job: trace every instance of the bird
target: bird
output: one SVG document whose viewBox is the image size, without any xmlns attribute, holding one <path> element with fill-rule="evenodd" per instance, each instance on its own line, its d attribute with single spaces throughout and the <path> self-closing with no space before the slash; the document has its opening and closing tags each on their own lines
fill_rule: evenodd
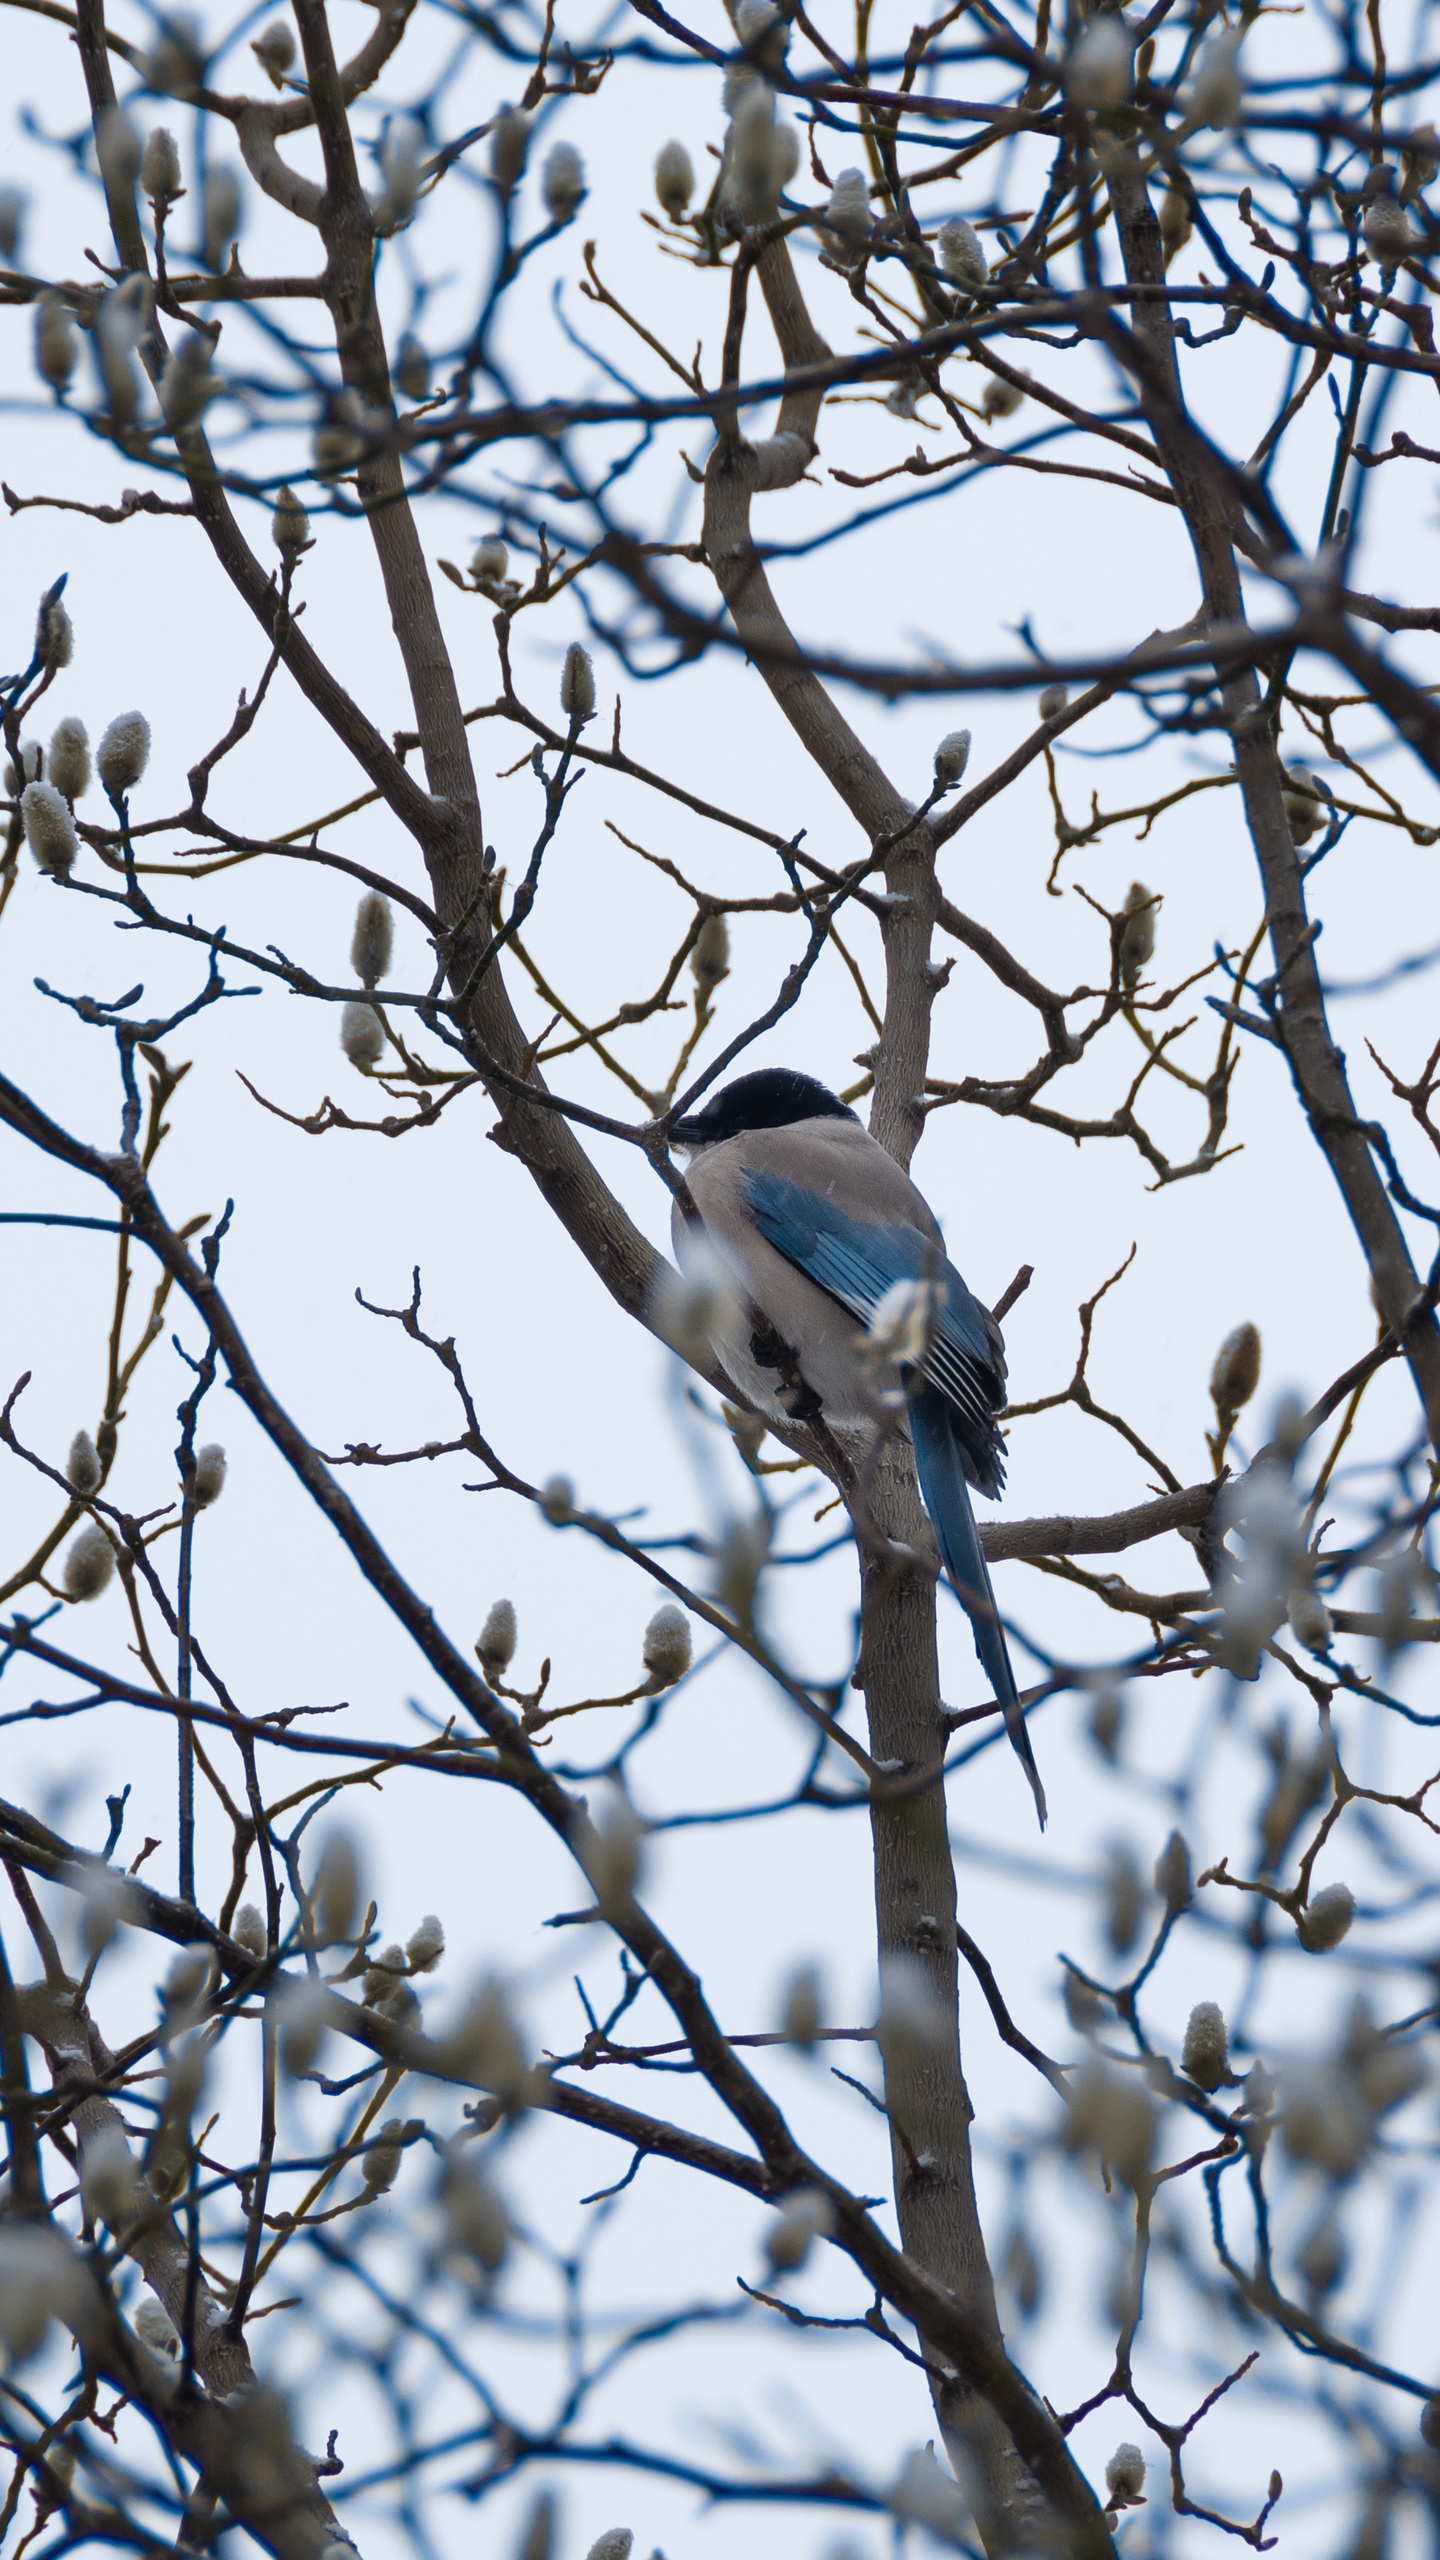
<svg viewBox="0 0 1440 2560">
<path fill-rule="evenodd" d="M 1000 1328 L 947 1257 L 938 1220 L 909 1176 L 865 1129 L 854 1110 L 814 1077 L 795 1069 L 767 1068 L 743 1074 L 670 1127 L 671 1142 L 687 1153 L 686 1181 L 695 1218 L 677 1200 L 673 1243 L 683 1273 L 717 1260 L 736 1293 L 708 1290 L 714 1350 L 734 1383 L 763 1411 L 845 1427 L 907 1426 L 922 1495 L 949 1579 L 963 1608 L 1044 1826 L 1046 1805 L 970 1500 L 969 1486 L 994 1499 L 1004 1488 L 1004 1452 L 995 1417 L 1005 1402 L 1006 1367 Z M 885 1395 L 871 1326 L 900 1318 L 896 1339 L 904 1399 L 899 1417 Z"/>
</svg>

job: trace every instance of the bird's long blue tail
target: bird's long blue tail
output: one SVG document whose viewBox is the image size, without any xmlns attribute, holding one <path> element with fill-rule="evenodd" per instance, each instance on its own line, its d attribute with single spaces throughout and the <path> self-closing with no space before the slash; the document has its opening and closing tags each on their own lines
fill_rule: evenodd
<svg viewBox="0 0 1440 2560">
<path fill-rule="evenodd" d="M 970 1621 L 979 1659 L 1003 1708 L 1009 1737 L 1032 1788 L 1042 1829 L 1047 1819 L 1046 1799 L 1027 1732 L 986 1562 L 981 1547 L 957 1440 L 944 1401 L 933 1389 L 923 1387 L 912 1401 L 911 1422 L 918 1476 L 923 1499 L 935 1530 L 945 1568 Z"/>
</svg>

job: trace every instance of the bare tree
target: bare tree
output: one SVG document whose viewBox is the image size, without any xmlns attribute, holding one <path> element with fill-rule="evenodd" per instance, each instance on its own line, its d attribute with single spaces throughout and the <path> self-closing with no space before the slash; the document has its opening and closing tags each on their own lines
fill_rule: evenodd
<svg viewBox="0 0 1440 2560">
<path fill-rule="evenodd" d="M 11 1163 L 52 1167 L 80 1206 L 6 1209 L 7 1249 L 98 1224 L 114 1239 L 103 1408 L 67 1451 L 27 1424 L 25 1376 L 0 1420 L 14 1502 L 5 1723 L 135 1720 L 175 1738 L 174 1892 L 138 1872 L 124 1794 L 102 1846 L 0 1803 L 9 1881 L 0 2023 L 8 2151 L 0 2314 L 15 2547 L 210 2548 L 232 2526 L 287 2560 L 393 2532 L 427 2555 L 471 2502 L 535 2477 L 525 2560 L 553 2549 L 566 2469 L 600 2465 L 642 2519 L 651 2486 L 990 2552 L 1099 2553 L 1168 2516 L 1269 2549 L 1283 2480 L 1255 2447 L 1322 2444 L 1335 2486 L 1314 2547 L 1382 2550 L 1392 2511 L 1440 2518 L 1440 2407 L 1398 2269 L 1429 2232 L 1426 2040 L 1436 2022 L 1424 1646 L 1440 1636 L 1427 1528 L 1440 1481 L 1440 1212 L 1423 1196 L 1440 1047 L 1388 1049 L 1403 988 L 1430 962 L 1407 892 L 1383 926 L 1388 964 L 1357 992 L 1378 1046 L 1356 1085 L 1320 967 L 1315 866 L 1360 847 L 1430 848 L 1440 714 L 1417 640 L 1440 610 L 1381 594 L 1415 468 L 1440 456 L 1394 423 L 1436 376 L 1428 16 L 1381 5 L 1267 18 L 1156 5 L 1052 22 L 1049 0 L 852 23 L 744 0 L 693 25 L 645 0 L 602 19 L 390 0 L 346 61 L 324 0 L 204 28 L 143 9 L 11 0 L 48 24 L 53 233 L 109 232 L 78 276 L 31 270 L 25 203 L 0 197 L 0 300 L 33 331 L 57 485 L 3 490 L 12 519 L 42 509 L 58 569 L 1 691 L 9 760 L 1 910 L 13 968 L 113 1050 L 111 1126 L 87 1130 L 58 1097 L 55 1057 L 13 1047 L 0 1080 Z M 1004 1742 L 998 1702 L 942 1696 L 934 1548 L 900 1428 L 860 1439 L 832 1429 L 772 1344 L 788 1419 L 753 1412 L 716 1364 L 704 1284 L 677 1280 L 600 1166 L 607 1146 L 637 1150 L 658 1216 L 693 1209 L 671 1133 L 738 1062 L 815 1062 L 823 1001 L 844 1021 L 831 1072 L 907 1167 L 933 1114 L 990 1115 L 1048 1151 L 1126 1152 L 1135 1213 L 1203 1177 L 1218 1221 L 1267 1062 L 1281 1072 L 1286 1147 L 1309 1140 L 1360 1249 L 1377 1325 L 1248 1442 L 1262 1347 L 1252 1325 L 1216 1358 L 1208 1464 L 1195 1481 L 1090 1383 L 1104 1327 L 1163 1336 L 1158 1296 L 1097 1260 L 1077 1344 L 1025 1379 L 1061 1509 L 983 1531 L 1042 1756 L 1068 1714 L 1106 1797 L 1163 1819 L 1152 1886 L 1132 1846 L 1084 1863 L 951 1835 L 946 1782 Z M 249 1347 L 260 1317 L 226 1271 L 230 1211 L 187 1218 L 171 1204 L 162 1148 L 188 1105 L 178 1048 L 238 995 L 338 1011 L 343 1101 L 247 1079 L 258 1145 L 415 1145 L 441 1122 L 484 1193 L 483 1132 L 517 1161 L 598 1288 L 690 1364 L 709 1523 L 656 1535 L 497 1447 L 464 1311 L 374 1305 L 416 1360 L 413 1444 L 328 1452 Z M 445 1697 L 432 1731 L 316 1720 L 281 1660 L 248 1697 L 204 1631 L 206 1578 L 259 1588 L 255 1560 L 207 1516 L 227 1465 L 214 1412 L 235 1396 Z M 538 2052 L 497 1974 L 420 2012 L 438 1921 L 390 1943 L 364 1883 L 364 1819 L 341 1826 L 381 1778 L 464 1791 L 480 1839 L 512 1799 L 571 1856 L 579 1905 L 547 1917 L 584 1949 L 581 2011 L 548 2005 Z M 359 1470 L 437 1468 L 601 1547 L 656 1604 L 627 1693 L 558 1699 L 497 1600 L 476 1644 L 399 1565 L 350 1487 Z M 644 1893 L 646 1843 L 693 1821 L 732 1845 L 869 1819 L 879 2008 L 837 2024 L 797 1968 L 778 2021 L 717 2014 L 703 1976 L 729 1910 L 706 1914 L 703 1944 L 662 1928 Z M 183 518 L 197 595 L 238 600 L 261 669 L 162 811 L 148 777 L 149 723 L 121 712 L 93 750 L 78 711 L 62 573 L 73 515 L 107 528 L 124 573 Z M 844 2460 L 699 2452 L 648 2426 L 644 2376 L 657 2347 L 729 2322 L 809 2356 L 822 2331 L 912 2369 L 917 2443 L 898 2475 L 853 2444 Z M 1095 638 L 1057 652 L 1029 622 L 995 656 L 906 643 L 889 535 L 922 524 L 945 578 L 960 578 L 976 505 L 1063 482 L 1075 523 L 1132 521 Z M 600 2237 L 646 2210 L 647 2163 L 769 2207 L 768 2273 L 702 2300 L 685 2264 L 645 2314 L 596 2308 Z M 768 1685 L 789 1772 L 768 1771 L 721 1820 L 660 1801 L 649 1772 L 677 1701 L 742 1657 Z M 722 801 L 680 757 L 636 759 L 608 671 L 793 733 L 802 823 L 772 817 L 730 744 Z M 660 932 L 664 966 L 586 981 L 550 889 L 583 779 L 586 811 L 685 813 L 679 860 L 610 818 L 605 899 Z M 1053 2059 L 1011 2015 L 996 1867 L 1101 1913 L 1113 1962 L 1063 1967 L 1070 2059 Z M 1245 831 L 1255 866 L 1240 917 L 1217 877 L 1181 942 L 1140 880 L 1107 903 L 1079 865 L 1115 829 Z M 319 641 L 313 528 L 374 562 L 403 669 L 403 698 L 376 700 Z M 948 729 L 918 806 L 872 744 L 875 705 L 1035 702 L 1016 743 L 977 779 Z M 1011 948 L 982 875 L 961 905 L 941 862 L 1012 806 L 1017 843 L 1049 788 L 1031 948 Z M 320 811 L 306 770 L 267 832 L 250 791 L 287 684 L 344 788 Z M 525 2181 L 526 2154 L 548 2120 L 587 2136 L 589 2236 L 572 2247 Z M 888 2149 L 890 2195 L 869 2195 L 786 2099 L 788 2055 Z M 76 980 L 77 899 L 184 992 L 157 1010 Z M 653 162 L 656 209 L 621 237 L 580 241 L 580 144 L 609 169 Z M 961 1978 L 1032 2073 L 1017 2130 L 963 2069 Z M 1045 2255 L 1118 2272 L 1031 2361 Z M 534 821 L 486 839 L 474 746 L 518 748 Z M 437 599 L 437 568 L 467 599 L 495 673 L 469 702 Z M 805 559 L 846 545 L 845 626 L 796 630 Z M 1184 535 L 1187 606 L 1144 627 L 1145 544 Z M 126 1462 L 128 1417 L 175 1402 L 176 1477 Z M 1064 1453 L 1113 1443 L 1128 1498 L 1098 1514 Z M 350 976 L 306 947 L 318 887 L 351 930 Z M 1141 761 L 1142 779 L 1084 801 L 1074 751 Z M 980 2137 L 1013 2205 L 982 2230 L 972 2145 Z M 658 122 L 677 101 L 714 135 L 706 170 Z M 136 2010 L 124 1950 L 159 1942 L 159 1998 Z M 1076 2428 L 1126 2431 L 1101 2482 L 1076 2458 Z M 85 679 L 151 704 L 179 666 Z M 81 443 L 139 479 L 78 496 Z M 1234 1987 L 1224 2006 L 1182 1985 L 1187 1944 Z M 337 1693 L 354 1685 L 364 1612 L 334 1631 Z M 1297 1970 L 1327 1957 L 1353 2003 L 1297 1994 Z M 1275 1228 L 1235 1234 L 1242 1275 L 1289 1248 Z M 382 2412 L 385 2450 L 335 2450 L 363 2408 Z M 1166 1539 L 1155 1579 L 1138 1587 L 1110 1560 Z M 546 2415 L 526 2417 L 516 2356 L 539 2355 Z M 66 1611 L 121 1603 L 97 1642 Z M 858 1575 L 853 1640 L 831 1553 Z M 262 931 L 227 922 L 238 873 Z M 601 2535 L 591 2560 L 623 2560 L 631 2528 Z"/>
</svg>

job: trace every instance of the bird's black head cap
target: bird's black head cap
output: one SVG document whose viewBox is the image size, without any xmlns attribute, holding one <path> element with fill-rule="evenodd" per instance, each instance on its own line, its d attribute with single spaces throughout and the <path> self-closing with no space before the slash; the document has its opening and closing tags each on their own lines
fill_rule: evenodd
<svg viewBox="0 0 1440 2560">
<path fill-rule="evenodd" d="M 858 1115 L 815 1078 L 791 1069 L 763 1069 L 746 1074 L 723 1088 L 700 1111 L 677 1122 L 670 1133 L 674 1143 L 693 1148 L 719 1143 L 749 1131 L 777 1128 L 812 1119 L 839 1119 L 856 1121 Z"/>
</svg>

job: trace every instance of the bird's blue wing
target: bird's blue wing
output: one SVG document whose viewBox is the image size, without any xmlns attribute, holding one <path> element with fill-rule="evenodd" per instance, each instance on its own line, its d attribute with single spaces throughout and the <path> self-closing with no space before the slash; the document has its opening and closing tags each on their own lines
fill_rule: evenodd
<svg viewBox="0 0 1440 2560">
<path fill-rule="evenodd" d="M 922 1372 L 954 1414 L 974 1480 L 987 1494 L 1001 1491 L 1004 1465 L 993 1417 L 1004 1400 L 1004 1361 L 992 1322 L 938 1244 L 915 1227 L 873 1224 L 852 1218 L 831 1201 L 766 1170 L 745 1175 L 746 1198 L 760 1233 L 779 1252 L 867 1326 L 888 1290 L 899 1281 L 923 1278 L 942 1283 L 944 1302 L 935 1319 Z"/>
</svg>

